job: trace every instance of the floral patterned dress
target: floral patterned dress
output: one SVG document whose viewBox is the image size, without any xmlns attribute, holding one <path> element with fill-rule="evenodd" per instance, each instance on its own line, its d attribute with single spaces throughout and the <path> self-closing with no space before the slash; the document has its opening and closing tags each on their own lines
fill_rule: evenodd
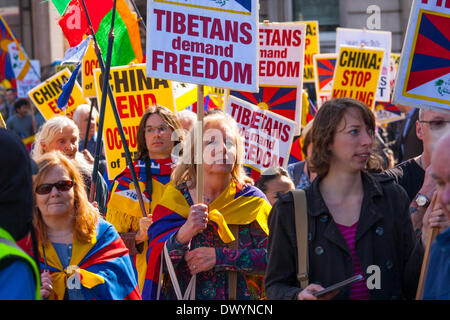
<svg viewBox="0 0 450 320">
<path fill-rule="evenodd" d="M 232 249 L 222 241 L 213 226 L 209 223 L 205 230 L 197 235 L 189 242 L 181 245 L 176 239 L 177 232 L 168 240 L 166 245 L 177 275 L 181 290 L 184 293 L 191 278 L 190 272 L 184 257 L 187 251 L 200 247 L 214 247 L 216 254 L 216 264 L 214 268 L 208 271 L 197 274 L 196 289 L 196 300 L 221 300 L 228 299 L 228 271 L 234 271 L 238 273 L 237 280 L 237 292 L 236 296 L 238 300 L 255 300 L 264 298 L 263 279 L 267 263 L 267 236 L 256 221 L 246 225 L 239 225 L 239 249 Z M 163 299 L 177 299 L 169 278 L 168 274 L 164 279 L 161 295 Z M 190 196 L 187 186 L 185 184 L 178 187 L 190 205 L 194 204 Z"/>
</svg>

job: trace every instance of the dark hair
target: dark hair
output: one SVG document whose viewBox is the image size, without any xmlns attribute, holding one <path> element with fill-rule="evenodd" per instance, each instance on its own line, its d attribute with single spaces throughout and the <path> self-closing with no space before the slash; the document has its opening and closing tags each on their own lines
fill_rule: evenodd
<svg viewBox="0 0 450 320">
<path fill-rule="evenodd" d="M 137 133 L 137 152 L 134 160 L 142 160 L 146 159 L 149 155 L 145 139 L 145 125 L 149 117 L 155 114 L 159 115 L 162 119 L 177 135 L 178 140 L 174 141 L 175 146 L 183 140 L 183 130 L 178 120 L 173 112 L 165 107 L 158 105 L 149 107 L 144 114 L 140 122 L 139 127 Z"/>
<path fill-rule="evenodd" d="M 316 172 L 320 178 L 326 176 L 330 167 L 331 155 L 329 147 L 333 142 L 337 128 L 341 120 L 349 108 L 358 110 L 365 125 L 370 129 L 375 130 L 375 118 L 373 113 L 366 105 L 359 101 L 351 98 L 340 98 L 330 100 L 324 103 L 319 110 L 315 117 L 311 131 L 313 147 L 310 163 L 312 171 Z M 376 168 L 380 166 L 379 159 L 371 149 L 369 160 L 367 165 L 367 169 Z"/>
<path fill-rule="evenodd" d="M 305 156 L 306 158 L 307 156 L 307 152 L 308 146 L 312 143 L 312 139 L 311 130 L 308 130 L 306 133 L 303 141 L 302 152 Z"/>
<path fill-rule="evenodd" d="M 277 166 L 279 167 L 271 167 L 264 171 L 260 177 L 257 181 L 255 185 L 257 187 L 264 193 L 268 190 L 267 189 L 266 183 L 278 177 L 280 177 L 284 176 L 290 179 L 291 179 L 287 171 L 283 167 Z"/>
<path fill-rule="evenodd" d="M 20 98 L 22 99 L 18 99 L 14 104 L 14 110 L 18 111 L 17 110 L 24 105 L 30 106 L 29 105 L 29 101 L 25 98 Z"/>
</svg>

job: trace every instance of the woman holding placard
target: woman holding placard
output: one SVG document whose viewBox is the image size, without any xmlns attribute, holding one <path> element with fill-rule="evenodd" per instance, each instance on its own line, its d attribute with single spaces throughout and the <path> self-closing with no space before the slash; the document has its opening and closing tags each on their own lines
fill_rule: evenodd
<svg viewBox="0 0 450 320">
<path fill-rule="evenodd" d="M 326 102 L 318 111 L 311 130 L 313 149 L 310 164 L 318 176 L 306 190 L 308 230 L 308 280 L 310 284 L 301 289 L 297 277 L 297 246 L 294 216 L 293 196 L 289 193 L 281 197 L 271 212 L 270 233 L 268 251 L 268 267 L 265 284 L 268 299 L 288 299 L 311 300 L 318 299 L 314 294 L 329 286 L 356 275 L 362 275 L 364 279 L 330 293 L 322 298 L 351 299 L 413 299 L 417 288 L 423 252 L 423 248 L 414 233 L 408 211 L 409 201 L 405 191 L 390 179 L 376 176 L 366 172 L 376 164 L 373 149 L 375 122 L 373 114 L 367 106 L 353 99 L 343 98 Z"/>
<path fill-rule="evenodd" d="M 267 217 L 271 207 L 265 195 L 253 185 L 252 180 L 246 176 L 243 168 L 244 146 L 236 122 L 228 115 L 222 112 L 205 115 L 203 130 L 203 154 L 204 188 L 203 203 L 194 203 L 193 199 L 197 199 L 196 179 L 197 161 L 194 157 L 194 137 L 199 129 L 199 121 L 190 132 L 189 138 L 183 150 L 183 156 L 172 175 L 173 185 L 169 185 L 155 209 L 153 217 L 154 221 L 149 230 L 149 255 L 148 268 L 143 293 L 143 299 L 182 299 L 185 292 L 192 292 L 196 299 L 220 300 L 225 299 L 258 299 L 264 296 L 262 281 L 266 266 Z M 162 288 L 158 286 L 164 273 Z"/>
</svg>

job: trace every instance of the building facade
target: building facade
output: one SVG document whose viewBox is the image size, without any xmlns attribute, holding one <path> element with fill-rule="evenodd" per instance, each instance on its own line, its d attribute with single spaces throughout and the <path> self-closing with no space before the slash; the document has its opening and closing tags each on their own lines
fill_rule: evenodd
<svg viewBox="0 0 450 320">
<path fill-rule="evenodd" d="M 379 15 L 379 24 L 376 29 L 392 32 L 392 52 L 400 52 L 407 26 L 412 0 L 259 0 L 260 6 L 260 21 L 281 22 L 309 20 L 319 20 L 319 38 L 322 53 L 335 52 L 335 27 L 360 28 L 373 28 L 374 13 Z M 56 61 L 61 60 L 68 45 L 57 23 L 59 15 L 51 1 L 38 0 L 0 0 L 0 13 L 5 19 L 24 47 L 30 58 L 40 60 L 41 66 L 41 76 L 44 80 L 49 77 L 54 71 L 53 65 Z M 133 0 L 145 22 L 146 16 L 146 0 Z M 143 49 L 145 47 L 145 28 L 140 25 Z M 133 8 L 131 0 L 127 0 L 129 7 Z"/>
</svg>

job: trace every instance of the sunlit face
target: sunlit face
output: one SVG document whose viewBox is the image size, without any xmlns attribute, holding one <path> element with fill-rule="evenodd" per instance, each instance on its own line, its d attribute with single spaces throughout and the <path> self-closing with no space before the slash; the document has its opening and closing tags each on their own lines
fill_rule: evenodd
<svg viewBox="0 0 450 320">
<path fill-rule="evenodd" d="M 172 150 L 174 146 L 174 141 L 171 140 L 173 131 L 167 123 L 157 114 L 152 114 L 147 120 L 145 124 L 145 139 L 150 158 L 155 159 L 164 159 L 170 157 Z"/>
<path fill-rule="evenodd" d="M 354 108 L 348 108 L 337 127 L 333 142 L 330 149 L 332 155 L 330 164 L 330 168 L 336 166 L 344 170 L 355 171 L 359 171 L 365 168 L 370 155 L 370 151 L 372 146 L 374 134 L 373 130 L 367 127 L 362 118 L 360 111 Z"/>
<path fill-rule="evenodd" d="M 278 200 L 279 196 L 288 192 L 293 189 L 294 189 L 294 185 L 293 183 L 288 177 L 284 176 L 279 176 L 265 183 L 266 188 L 266 192 L 265 193 L 271 205 L 273 206 L 276 201 Z"/>
<path fill-rule="evenodd" d="M 35 192 L 36 200 L 36 206 L 39 208 L 45 223 L 46 219 L 63 217 L 65 216 L 69 217 L 73 214 L 74 202 L 74 189 L 73 187 L 66 191 L 60 191 L 55 187 L 53 187 L 50 193 L 42 195 Z M 69 173 L 63 166 L 57 165 L 49 170 L 49 171 L 43 178 L 38 185 L 47 184 L 52 184 L 60 181 L 71 180 Z"/>
<path fill-rule="evenodd" d="M 226 123 L 210 122 L 205 127 L 203 137 L 203 157 L 205 173 L 210 173 L 231 174 L 232 171 L 236 162 L 236 157 L 237 153 L 236 148 L 236 141 L 231 128 Z"/>
<path fill-rule="evenodd" d="M 58 150 L 71 159 L 75 159 L 76 154 L 78 150 L 78 136 L 76 131 L 73 127 L 65 126 L 63 130 L 57 133 L 54 137 L 52 141 L 47 145 L 43 143 L 42 146 L 45 152 L 49 152 L 51 151 Z"/>
</svg>

